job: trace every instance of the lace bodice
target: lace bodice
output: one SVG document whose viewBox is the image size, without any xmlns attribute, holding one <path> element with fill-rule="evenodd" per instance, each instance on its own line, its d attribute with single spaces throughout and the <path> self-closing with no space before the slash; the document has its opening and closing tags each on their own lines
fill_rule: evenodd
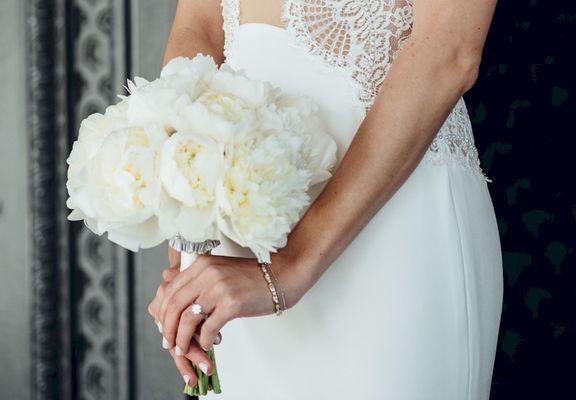
<svg viewBox="0 0 576 400">
<path fill-rule="evenodd" d="M 367 107 L 371 105 L 387 73 L 392 61 L 409 36 L 412 24 L 411 0 L 368 1 L 356 0 L 338 1 L 322 0 L 292 1 L 288 0 L 285 4 L 282 19 L 288 29 L 294 33 L 313 52 L 318 54 L 332 66 L 349 69 L 352 77 L 359 86 L 360 92 L 360 99 Z"/>
<path fill-rule="evenodd" d="M 296 43 L 306 47 L 310 54 L 318 57 L 327 65 L 345 71 L 357 87 L 358 99 L 364 106 L 365 112 L 369 110 L 394 60 L 403 47 L 410 35 L 413 23 L 412 0 L 285 0 L 281 17 L 282 27 L 294 37 Z M 461 97 L 434 139 L 424 157 L 424 161 L 440 165 L 456 163 L 480 175 L 489 182 L 481 170 L 477 150 L 475 146 L 469 115 L 463 98 Z M 240 10 L 240 0 L 221 0 L 223 13 L 225 37 L 224 57 L 229 58 L 235 49 L 236 32 L 239 26 Z"/>
</svg>

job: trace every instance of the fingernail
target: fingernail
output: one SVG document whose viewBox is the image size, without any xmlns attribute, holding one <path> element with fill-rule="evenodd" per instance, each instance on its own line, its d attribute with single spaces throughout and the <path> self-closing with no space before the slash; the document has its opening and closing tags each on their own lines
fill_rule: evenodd
<svg viewBox="0 0 576 400">
<path fill-rule="evenodd" d="M 162 342 L 162 347 L 165 349 L 169 349 L 169 344 L 166 338 L 164 336 Z"/>
<path fill-rule="evenodd" d="M 200 362 L 199 365 L 200 370 L 205 374 L 208 374 L 208 365 L 204 362 Z"/>
<path fill-rule="evenodd" d="M 180 346 L 176 346 L 175 348 L 175 352 L 177 356 L 183 356 L 184 354 L 184 353 L 181 348 L 178 347 Z"/>
<path fill-rule="evenodd" d="M 186 384 L 187 386 L 188 384 L 188 383 L 190 380 L 190 376 L 188 375 L 184 375 L 183 378 Z"/>
<path fill-rule="evenodd" d="M 158 330 L 160 333 L 163 333 L 163 330 L 162 325 L 159 321 L 157 324 Z"/>
<path fill-rule="evenodd" d="M 216 345 L 220 344 L 222 339 L 221 340 L 221 336 L 217 335 L 219 336 L 216 336 L 214 340 L 214 344 Z"/>
</svg>

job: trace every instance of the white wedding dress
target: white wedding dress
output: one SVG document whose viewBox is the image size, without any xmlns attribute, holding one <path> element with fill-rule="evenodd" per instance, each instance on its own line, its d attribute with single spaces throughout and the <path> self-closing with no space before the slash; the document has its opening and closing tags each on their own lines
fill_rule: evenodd
<svg viewBox="0 0 576 400">
<path fill-rule="evenodd" d="M 396 400 L 486 400 L 489 395 L 502 303 L 502 257 L 496 220 L 486 178 L 480 168 L 466 106 L 461 97 L 415 171 L 301 301 L 283 315 L 233 320 L 223 330 L 223 343 L 215 348 L 223 392 L 207 398 L 238 400 L 319 400 L 323 399 Z M 250 77 L 268 81 L 289 93 L 310 95 L 319 104 L 323 118 L 337 142 L 341 159 L 372 102 L 390 66 L 409 34 L 412 24 L 412 0 L 287 0 L 283 12 L 283 28 L 255 22 L 239 25 L 239 0 L 223 0 L 226 61 L 233 67 L 245 70 Z M 246 255 L 246 251 L 225 242 L 213 254 Z"/>
</svg>

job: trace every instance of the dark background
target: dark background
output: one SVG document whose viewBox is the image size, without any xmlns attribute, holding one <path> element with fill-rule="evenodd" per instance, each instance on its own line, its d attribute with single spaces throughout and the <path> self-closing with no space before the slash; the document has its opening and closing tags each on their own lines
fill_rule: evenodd
<svg viewBox="0 0 576 400">
<path fill-rule="evenodd" d="M 505 287 L 504 304 L 491 398 L 495 400 L 514 399 L 576 399 L 576 265 L 574 251 L 576 247 L 575 128 L 576 106 L 575 102 L 576 2 L 531 0 L 519 1 L 500 0 L 486 45 L 480 75 L 474 88 L 465 95 L 472 121 L 483 168 L 493 181 L 489 185 L 498 219 L 504 260 Z"/>
</svg>

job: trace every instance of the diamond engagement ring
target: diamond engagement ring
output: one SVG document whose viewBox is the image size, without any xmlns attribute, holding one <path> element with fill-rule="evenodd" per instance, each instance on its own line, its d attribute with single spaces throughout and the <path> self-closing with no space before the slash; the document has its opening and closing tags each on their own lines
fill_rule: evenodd
<svg viewBox="0 0 576 400">
<path fill-rule="evenodd" d="M 199 315 L 204 315 L 203 311 L 202 310 L 202 306 L 199 304 L 195 303 L 191 305 L 189 309 L 192 314 Z"/>
</svg>

